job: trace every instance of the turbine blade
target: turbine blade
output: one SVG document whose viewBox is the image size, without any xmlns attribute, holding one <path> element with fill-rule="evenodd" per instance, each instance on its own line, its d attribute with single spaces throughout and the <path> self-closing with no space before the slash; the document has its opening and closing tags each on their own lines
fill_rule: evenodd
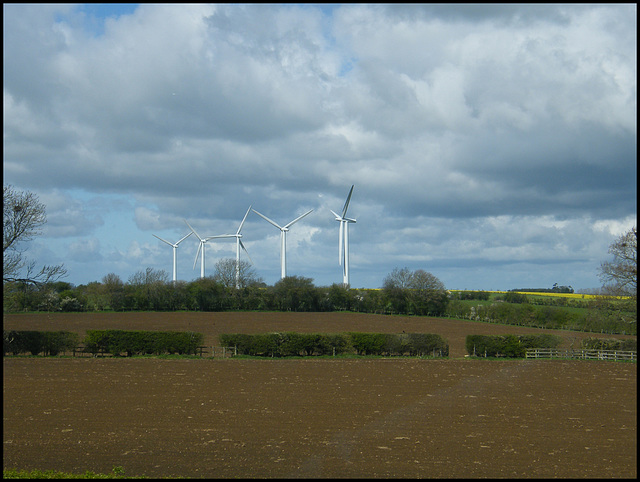
<svg viewBox="0 0 640 482">
<path fill-rule="evenodd" d="M 341 216 L 340 216 L 332 210 L 330 209 L 329 209 L 331 213 L 335 216 L 335 219 L 339 221 L 341 220 Z"/>
<path fill-rule="evenodd" d="M 194 233 L 191 232 L 189 233 L 185 236 L 180 239 L 180 240 L 175 243 L 176 246 L 181 242 L 187 238 L 192 234 Z"/>
<path fill-rule="evenodd" d="M 203 242 L 200 242 L 196 254 L 194 261 L 194 264 L 193 269 L 195 269 L 199 255 L 203 245 Z"/>
<path fill-rule="evenodd" d="M 229 238 L 236 237 L 236 235 L 228 234 L 223 234 L 225 235 L 220 235 L 210 236 L 204 239 L 204 241 L 207 241 L 211 239 Z"/>
<path fill-rule="evenodd" d="M 171 243 L 168 241 L 154 234 L 152 235 L 154 236 L 158 239 L 172 246 L 174 246 L 173 243 Z"/>
<path fill-rule="evenodd" d="M 354 185 L 352 185 L 345 203 L 342 213 L 342 217 L 344 218 L 346 214 L 348 207 L 352 194 L 354 187 Z"/>
<path fill-rule="evenodd" d="M 251 205 L 250 205 L 238 229 L 236 234 L 239 235 L 245 221 L 251 209 Z"/>
<path fill-rule="evenodd" d="M 241 247 L 242 248 L 249 259 L 252 265 L 253 264 L 254 264 L 244 244 L 240 239 L 239 242 L 239 243 Z"/>
<path fill-rule="evenodd" d="M 202 241 L 202 239 L 198 234 L 191 226 L 186 220 L 185 218 L 184 220 L 187 225 L 200 241 Z"/>
<path fill-rule="evenodd" d="M 340 221 L 339 236 L 339 265 L 342 265 L 343 242 L 343 237 L 344 223 Z"/>
<path fill-rule="evenodd" d="M 279 229 L 282 230 L 283 228 L 273 221 L 267 217 L 253 209 L 252 210 L 253 212 L 257 214 L 270 223 L 275 226 Z"/>
<path fill-rule="evenodd" d="M 309 214 L 314 210 L 312 209 L 292 221 L 283 227 L 286 229 L 303 218 Z"/>
</svg>

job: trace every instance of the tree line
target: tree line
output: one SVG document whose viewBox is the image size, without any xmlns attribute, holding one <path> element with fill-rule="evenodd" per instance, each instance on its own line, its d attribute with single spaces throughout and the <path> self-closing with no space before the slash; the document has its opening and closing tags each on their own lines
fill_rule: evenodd
<svg viewBox="0 0 640 482">
<path fill-rule="evenodd" d="M 321 287 L 315 286 L 311 278 L 290 275 L 269 286 L 259 280 L 244 283 L 240 288 L 235 288 L 235 279 L 226 283 L 222 277 L 216 275 L 189 282 L 180 281 L 170 282 L 165 271 L 148 268 L 131 276 L 125 284 L 114 272 L 107 275 L 101 281 L 75 286 L 63 281 L 52 282 L 42 285 L 16 282 L 10 290 L 5 289 L 3 311 L 8 312 L 41 311 L 83 312 L 100 311 L 287 311 L 301 312 L 350 311 L 375 313 L 444 316 L 449 302 L 448 294 L 444 286 L 435 276 L 422 270 L 411 272 L 406 268 L 396 270 L 385 278 L 384 286 L 381 290 L 351 289 L 341 284 Z M 406 285 L 406 275 L 413 276 L 413 281 Z"/>
</svg>

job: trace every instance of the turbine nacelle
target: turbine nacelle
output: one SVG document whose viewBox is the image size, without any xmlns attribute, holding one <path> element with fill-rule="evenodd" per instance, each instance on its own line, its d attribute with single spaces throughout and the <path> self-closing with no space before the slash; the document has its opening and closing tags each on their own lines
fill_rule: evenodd
<svg viewBox="0 0 640 482">
<path fill-rule="evenodd" d="M 173 281 L 176 282 L 177 280 L 177 253 L 178 245 L 184 240 L 192 234 L 192 232 L 190 232 L 175 243 L 172 243 L 154 234 L 153 236 L 167 244 L 173 247 Z"/>
<path fill-rule="evenodd" d="M 274 221 L 262 214 L 252 209 L 252 211 L 280 230 L 281 232 L 281 278 L 286 277 L 286 234 L 289 230 L 289 227 L 311 213 L 313 209 L 308 211 L 295 219 L 284 226 L 281 226 Z"/>
<path fill-rule="evenodd" d="M 213 236 L 207 239 L 218 238 L 236 238 L 236 288 L 239 288 L 240 266 L 240 249 L 244 250 L 250 262 L 253 264 L 253 262 L 244 244 L 241 239 L 243 236 L 241 233 L 242 228 L 250 211 L 252 210 L 250 205 L 235 234 L 228 234 L 216 236 Z"/>
<path fill-rule="evenodd" d="M 234 237 L 236 235 L 219 235 L 211 236 L 204 238 L 200 237 L 200 236 L 190 224 L 184 219 L 185 222 L 190 229 L 196 236 L 199 240 L 199 244 L 198 249 L 195 256 L 193 269 L 195 269 L 197 262 L 200 253 L 202 253 L 201 260 L 201 278 L 205 278 L 205 246 L 206 242 L 212 239 L 226 238 L 230 237 Z"/>
</svg>

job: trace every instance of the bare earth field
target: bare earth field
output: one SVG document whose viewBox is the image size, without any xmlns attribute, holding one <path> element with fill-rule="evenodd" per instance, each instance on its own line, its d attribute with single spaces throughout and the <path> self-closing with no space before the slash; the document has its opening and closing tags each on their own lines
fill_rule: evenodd
<svg viewBox="0 0 640 482">
<path fill-rule="evenodd" d="M 293 360 L 53 358 L 6 357 L 3 361 L 3 464 L 5 468 L 107 472 L 120 465 L 128 475 L 200 477 L 204 478 L 359 477 L 443 478 L 637 477 L 637 364 L 602 361 L 522 360 L 464 360 L 464 339 L 468 333 L 540 333 L 544 330 L 437 319 L 351 314 L 215 313 L 129 313 L 125 314 L 76 314 L 4 315 L 4 329 L 41 329 L 78 331 L 109 328 L 130 329 L 190 330 L 205 333 L 205 343 L 217 346 L 219 333 L 250 333 L 285 331 L 337 333 L 349 331 L 440 333 L 450 342 L 451 360 L 388 359 L 315 359 Z M 589 334 L 555 331 L 565 339 L 565 346 Z"/>
</svg>

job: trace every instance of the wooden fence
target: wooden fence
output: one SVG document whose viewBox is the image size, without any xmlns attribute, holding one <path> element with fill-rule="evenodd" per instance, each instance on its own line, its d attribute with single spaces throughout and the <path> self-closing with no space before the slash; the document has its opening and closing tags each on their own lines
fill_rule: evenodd
<svg viewBox="0 0 640 482">
<path fill-rule="evenodd" d="M 583 349 L 566 349 L 544 348 L 534 348 L 526 350 L 526 358 L 561 358 L 578 359 L 601 360 L 610 360 L 619 361 L 624 360 L 637 361 L 637 351 L 607 350 Z"/>
</svg>

